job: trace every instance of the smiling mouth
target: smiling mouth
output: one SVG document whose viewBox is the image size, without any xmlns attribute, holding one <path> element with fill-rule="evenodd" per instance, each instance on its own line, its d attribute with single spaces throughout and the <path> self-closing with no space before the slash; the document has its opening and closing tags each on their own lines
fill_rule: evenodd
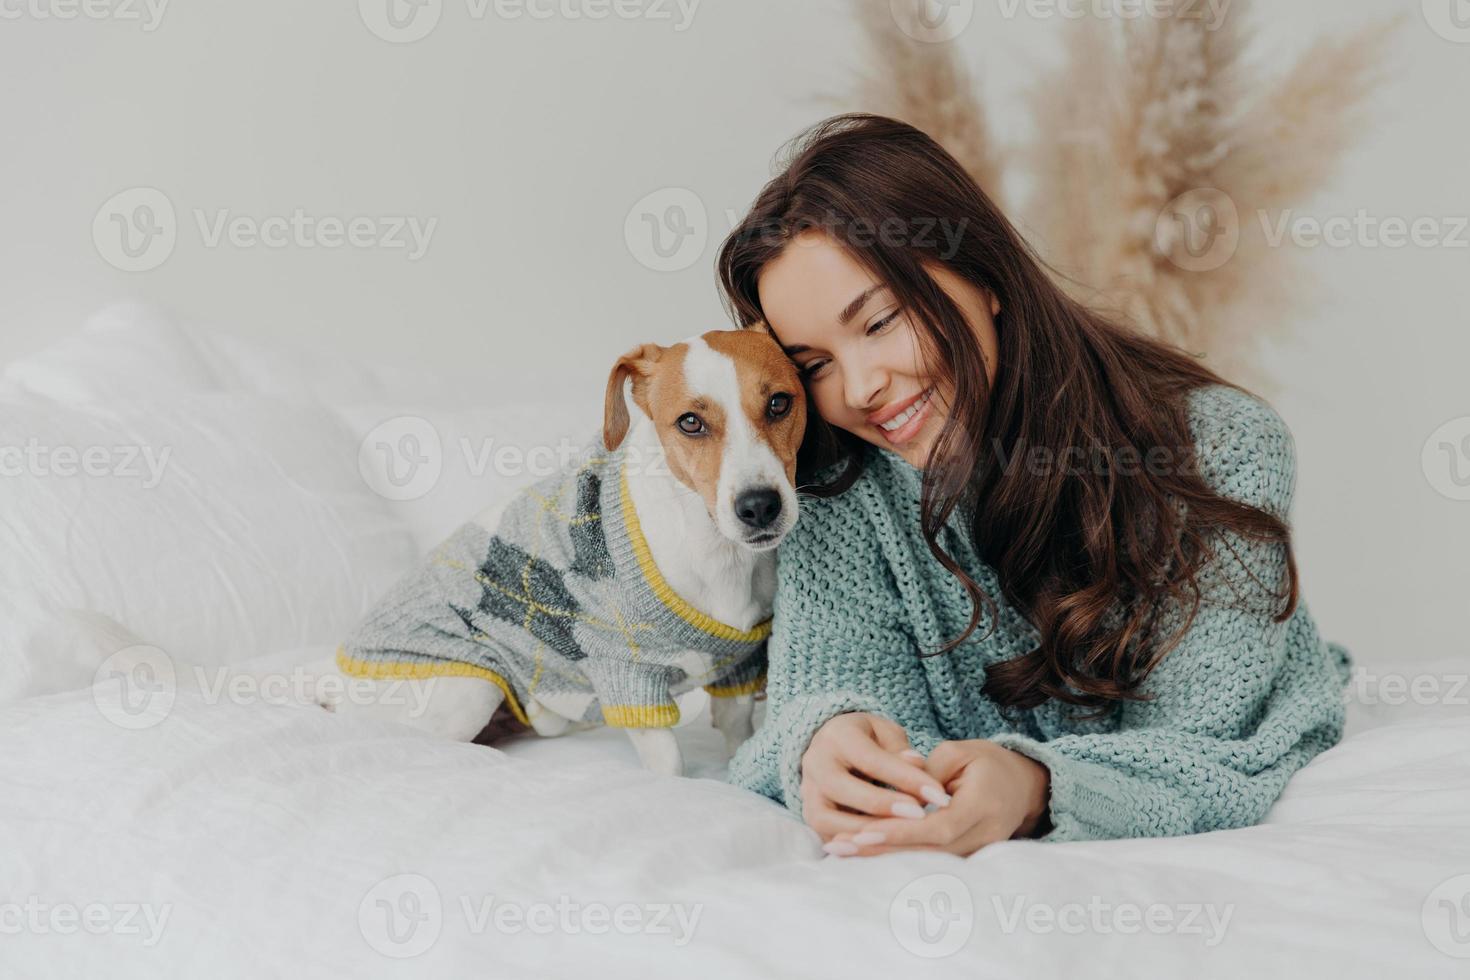
<svg viewBox="0 0 1470 980">
<path fill-rule="evenodd" d="M 753 536 L 744 540 L 747 545 L 761 545 L 768 544 L 780 540 L 781 534 L 775 532 Z"/>
<path fill-rule="evenodd" d="M 901 444 L 912 438 L 927 419 L 935 391 L 932 385 L 923 391 L 908 407 L 892 418 L 881 423 L 874 423 L 876 427 L 890 444 Z"/>
</svg>

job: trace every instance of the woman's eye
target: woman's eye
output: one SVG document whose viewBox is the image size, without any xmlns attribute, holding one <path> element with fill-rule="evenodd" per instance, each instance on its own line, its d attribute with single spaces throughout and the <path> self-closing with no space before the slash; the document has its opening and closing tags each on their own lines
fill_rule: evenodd
<svg viewBox="0 0 1470 980">
<path fill-rule="evenodd" d="M 677 419 L 676 424 L 684 434 L 694 435 L 701 434 L 704 430 L 704 424 L 698 416 L 692 413 L 686 413 Z"/>
<path fill-rule="evenodd" d="M 786 415 L 790 410 L 792 399 L 790 394 L 782 392 L 771 396 L 767 408 L 768 417 L 772 419 L 778 419 Z"/>
<path fill-rule="evenodd" d="M 799 368 L 799 374 L 804 379 L 810 379 L 827 363 L 824 359 L 818 361 L 810 362 L 806 365 Z"/>
<path fill-rule="evenodd" d="M 899 314 L 899 310 L 894 311 L 873 324 L 867 329 L 866 334 L 870 336 L 878 332 L 894 320 Z"/>
</svg>

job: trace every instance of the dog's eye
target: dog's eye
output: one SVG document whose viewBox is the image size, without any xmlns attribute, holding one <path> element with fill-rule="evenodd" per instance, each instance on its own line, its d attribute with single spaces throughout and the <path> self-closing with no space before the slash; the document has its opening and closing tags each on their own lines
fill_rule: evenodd
<svg viewBox="0 0 1470 980">
<path fill-rule="evenodd" d="M 778 419 L 786 415 L 790 410 L 792 402 L 792 395 L 783 392 L 772 395 L 768 403 L 767 413 L 769 418 Z"/>
<path fill-rule="evenodd" d="M 676 424 L 684 434 L 694 435 L 701 434 L 705 429 L 704 424 L 698 416 L 692 413 L 687 413 L 678 418 Z"/>
</svg>

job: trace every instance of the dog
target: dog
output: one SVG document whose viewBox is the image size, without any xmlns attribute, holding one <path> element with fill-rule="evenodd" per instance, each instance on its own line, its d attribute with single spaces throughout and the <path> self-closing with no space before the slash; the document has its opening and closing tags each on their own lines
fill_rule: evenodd
<svg viewBox="0 0 1470 980">
<path fill-rule="evenodd" d="M 708 331 L 668 346 L 644 344 L 619 357 L 607 381 L 602 430 L 570 464 L 464 525 L 391 590 L 338 649 L 333 668 L 343 676 L 336 690 L 367 681 L 372 696 L 321 700 L 330 711 L 373 712 L 448 738 L 491 742 L 522 731 L 550 737 L 607 724 L 626 730 L 644 767 L 664 775 L 683 775 L 683 759 L 671 728 L 680 718 L 673 696 L 701 685 L 711 694 L 711 716 L 731 755 L 751 733 L 755 694 L 764 688 L 765 650 L 774 598 L 776 549 L 797 521 L 796 460 L 806 427 L 806 395 L 796 368 L 767 331 Z M 422 698 L 388 697 L 391 681 L 428 681 Z M 630 381 L 637 418 L 630 416 L 625 391 Z"/>
</svg>

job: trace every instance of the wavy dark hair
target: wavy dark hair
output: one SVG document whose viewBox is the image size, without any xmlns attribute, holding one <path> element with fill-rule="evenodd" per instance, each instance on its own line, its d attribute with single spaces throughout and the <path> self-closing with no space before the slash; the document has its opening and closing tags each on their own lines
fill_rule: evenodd
<svg viewBox="0 0 1470 980">
<path fill-rule="evenodd" d="M 996 623 L 995 604 L 936 540 L 955 507 L 965 503 L 976 551 L 996 572 L 1004 595 L 1040 632 L 1037 649 L 988 669 L 984 693 L 1006 709 L 1029 709 L 1052 699 L 1105 712 L 1125 699 L 1145 700 L 1140 685 L 1193 623 L 1202 595 L 1195 575 L 1224 531 L 1286 545 L 1288 587 L 1276 622 L 1287 620 L 1298 604 L 1297 571 L 1285 518 L 1218 495 L 1201 477 L 1188 423 L 1186 395 L 1199 386 L 1229 383 L 1182 349 L 1140 334 L 1120 317 L 1090 308 L 1062 292 L 1052 271 L 956 160 L 928 135 L 902 122 L 862 112 L 825 119 L 782 148 L 785 161 L 720 247 L 717 268 L 727 310 L 740 328 L 765 325 L 757 287 L 762 270 L 802 231 L 822 229 L 889 289 L 912 323 L 937 380 L 947 382 L 954 401 L 922 475 L 921 531 L 934 557 L 960 580 L 974 604 L 967 629 L 929 656 L 947 652 L 975 632 L 984 602 Z M 798 463 L 799 480 L 840 469 L 835 481 L 801 486 L 816 497 L 842 493 L 861 473 L 866 442 L 812 413 Z M 978 338 L 961 311 L 924 267 L 936 262 L 998 298 L 999 365 L 992 391 Z M 1037 446 L 1063 460 L 1075 446 L 1116 461 L 1119 451 L 1175 453 L 1173 466 L 1048 467 L 1040 473 L 1014 463 Z M 1182 625 L 1167 640 L 1158 636 L 1159 609 L 1180 599 L 1189 607 Z M 946 237 L 932 232 L 939 217 L 963 233 Z M 909 234 L 873 234 L 884 225 Z"/>
</svg>

